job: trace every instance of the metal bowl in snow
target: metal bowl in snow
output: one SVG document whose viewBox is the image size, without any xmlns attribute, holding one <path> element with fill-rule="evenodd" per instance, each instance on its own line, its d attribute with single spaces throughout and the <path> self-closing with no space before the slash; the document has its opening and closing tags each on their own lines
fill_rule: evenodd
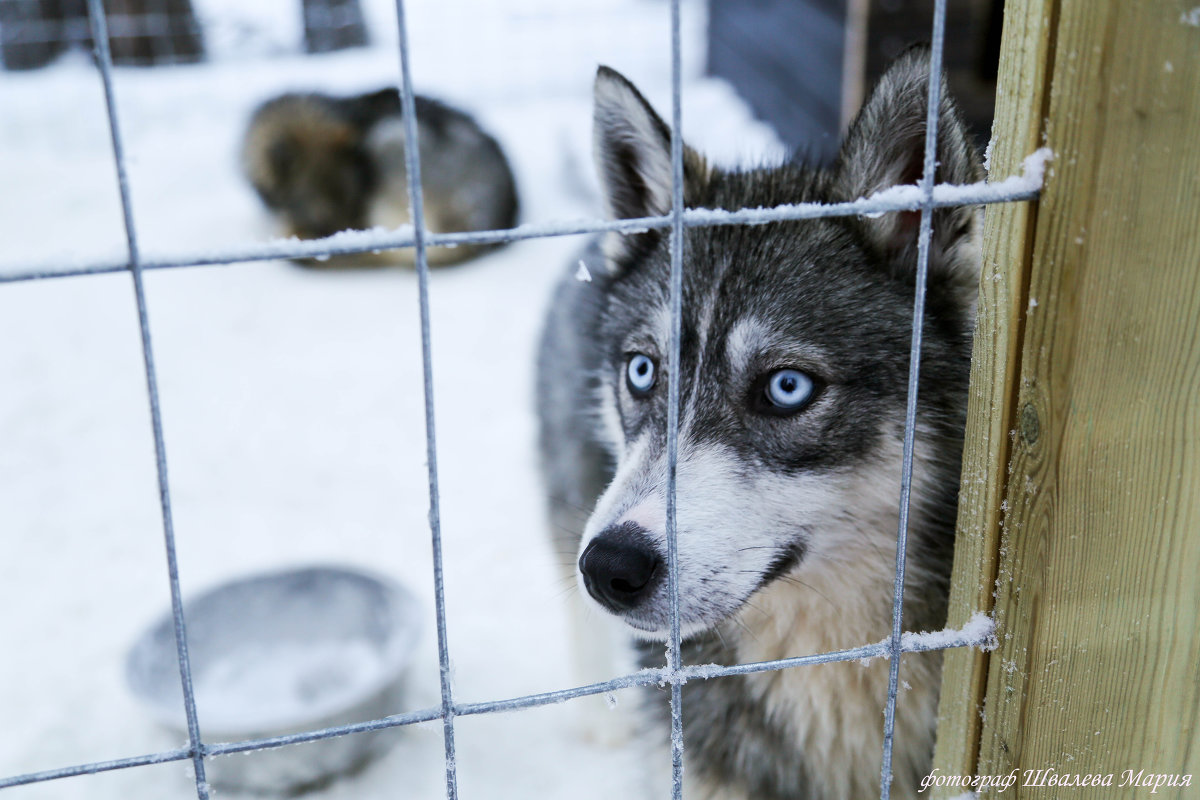
<svg viewBox="0 0 1200 800">
<path fill-rule="evenodd" d="M 347 569 L 318 567 L 254 576 L 226 584 L 184 603 L 188 645 L 200 730 L 204 742 L 225 742 L 270 737 L 378 718 L 398 712 L 403 679 L 419 633 L 418 604 L 410 592 L 391 582 Z M 362 766 L 389 746 L 398 730 L 385 729 L 207 760 L 208 780 L 216 786 L 264 792 L 292 793 Z M 131 691 L 157 720 L 186 740 L 186 726 L 172 617 L 168 613 L 136 642 L 127 657 L 126 675 Z"/>
</svg>

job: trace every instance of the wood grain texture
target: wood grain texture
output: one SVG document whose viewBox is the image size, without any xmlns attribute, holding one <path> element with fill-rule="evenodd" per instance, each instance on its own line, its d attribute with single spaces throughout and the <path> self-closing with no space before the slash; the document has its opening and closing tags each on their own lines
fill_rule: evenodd
<svg viewBox="0 0 1200 800">
<path fill-rule="evenodd" d="M 1037 212 L 1036 202 L 989 206 L 985 218 L 983 260 L 970 382 L 970 392 L 959 503 L 958 527 L 948 623 L 960 628 L 975 611 L 992 611 L 999 553 L 1001 510 L 1013 422 L 1022 327 L 1027 305 L 1028 259 Z M 1004 35 L 998 80 L 996 121 L 990 155 L 989 175 L 996 179 L 1020 173 L 1022 160 L 1042 145 L 1044 109 L 1052 44 L 1054 2 L 1047 0 L 1010 0 L 1005 7 Z M 956 649 L 945 654 L 935 766 L 942 774 L 973 775 L 980 740 L 981 714 L 989 654 L 976 649 Z M 962 793 L 958 788 L 936 789 L 933 797 L 952 797 Z"/>
<path fill-rule="evenodd" d="M 1111 773 L 1119 785 L 1123 771 L 1200 775 L 1200 680 L 1200 353 L 1200 28 L 1187 22 L 1194 0 L 1059 0 L 1051 16 L 1046 139 L 1057 155 L 1038 208 L 1030 247 L 1009 250 L 1029 275 L 1016 392 L 1006 416 L 1015 433 L 1007 471 L 995 608 L 1001 645 L 988 661 L 986 710 L 977 770 L 982 775 L 1049 768 L 1064 773 Z M 1048 798 L 1102 791 L 1105 797 L 1141 797 L 1150 790 L 1131 786 L 1101 790 L 1024 787 L 1020 782 L 1003 796 Z M 1196 785 L 1158 791 L 1156 797 L 1200 797 Z"/>
</svg>

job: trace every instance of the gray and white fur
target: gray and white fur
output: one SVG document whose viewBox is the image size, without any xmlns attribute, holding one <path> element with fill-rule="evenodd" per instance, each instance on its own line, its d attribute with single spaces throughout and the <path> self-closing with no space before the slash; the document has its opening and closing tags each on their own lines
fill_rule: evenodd
<svg viewBox="0 0 1200 800">
<path fill-rule="evenodd" d="M 267 101 L 255 111 L 244 137 L 241 156 L 243 171 L 265 204 L 277 214 L 287 234 L 305 238 L 320 238 L 342 231 L 382 227 L 392 229 L 411 222 L 407 178 L 405 134 L 400 97 L 396 88 L 343 98 L 315 93 L 289 93 Z M 498 143 L 463 111 L 419 95 L 415 100 L 426 228 L 437 233 L 500 229 L 516 225 L 518 209 L 516 186 L 509 164 Z M 376 255 L 346 256 L 315 264 L 345 266 L 384 263 L 413 264 L 414 249 L 404 248 Z M 479 254 L 494 246 L 462 245 L 454 248 L 431 247 L 427 253 L 430 264 L 450 264 Z"/>
<path fill-rule="evenodd" d="M 667 374 L 681 375 L 677 488 L 680 610 L 685 663 L 745 663 L 847 648 L 881 640 L 889 635 L 919 213 L 897 212 L 874 218 L 842 218 L 684 229 L 681 364 L 669 363 L 668 233 L 608 234 L 583 255 L 593 280 L 577 281 L 573 264 L 554 295 L 541 344 L 537 388 L 542 464 L 556 549 L 593 612 L 618 618 L 637 636 L 643 665 L 660 665 L 669 624 L 665 562 Z M 878 796 L 888 665 L 882 658 L 687 683 L 683 686 L 686 796 L 695 800 L 829 800 Z M 904 620 L 907 629 L 940 629 L 945 621 L 979 257 L 979 209 L 957 208 L 934 211 L 922 361 Z M 685 205 L 732 210 L 801 202 L 850 200 L 918 179 L 922 172 L 929 65 L 927 49 L 913 48 L 890 67 L 856 118 L 833 165 L 823 171 L 797 163 L 735 171 L 714 168 L 689 147 L 684 156 Z M 595 155 L 611 218 L 667 214 L 671 206 L 670 130 L 631 83 L 603 66 L 595 83 Z M 911 797 L 931 764 L 941 657 L 932 653 L 904 656 L 896 721 L 893 797 Z M 983 171 L 943 84 L 936 180 L 955 184 L 977 181 Z M 666 743 L 666 692 L 651 693 L 648 709 Z"/>
</svg>

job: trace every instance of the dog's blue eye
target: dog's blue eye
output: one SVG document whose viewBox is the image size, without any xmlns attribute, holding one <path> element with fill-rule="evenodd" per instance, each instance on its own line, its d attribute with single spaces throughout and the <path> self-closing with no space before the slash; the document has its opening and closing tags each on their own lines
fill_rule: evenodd
<svg viewBox="0 0 1200 800">
<path fill-rule="evenodd" d="M 806 404 L 813 395 L 814 385 L 813 380 L 803 372 L 793 369 L 782 369 L 770 374 L 765 390 L 766 397 L 770 404 L 780 410 L 797 410 Z"/>
<path fill-rule="evenodd" d="M 631 392 L 637 395 L 646 395 L 654 385 L 656 377 L 656 371 L 654 361 L 646 355 L 638 353 L 631 356 L 627 364 L 627 381 Z"/>
</svg>

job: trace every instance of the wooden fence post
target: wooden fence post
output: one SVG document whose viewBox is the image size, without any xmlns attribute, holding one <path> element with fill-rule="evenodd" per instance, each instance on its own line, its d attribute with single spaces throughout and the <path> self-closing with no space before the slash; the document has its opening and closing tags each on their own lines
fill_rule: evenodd
<svg viewBox="0 0 1200 800">
<path fill-rule="evenodd" d="M 1056 153 L 1039 203 L 989 208 L 949 623 L 961 624 L 972 610 L 994 608 L 1001 647 L 989 655 L 963 651 L 947 654 L 935 768 L 943 775 L 1018 775 L 1005 797 L 1060 797 L 1069 792 L 1105 791 L 1105 797 L 1139 797 L 1149 789 L 1127 783 L 1136 774 L 1192 775 L 1190 787 L 1159 788 L 1157 797 L 1191 797 L 1200 791 L 1200 499 L 1200 8 L 1191 0 L 1010 0 L 1006 9 L 991 174 L 1014 174 L 1022 157 L 1045 143 Z M 1113 777 L 1108 790 L 1060 789 L 1036 771 Z M 957 786 L 933 796 L 956 796 Z"/>
</svg>

